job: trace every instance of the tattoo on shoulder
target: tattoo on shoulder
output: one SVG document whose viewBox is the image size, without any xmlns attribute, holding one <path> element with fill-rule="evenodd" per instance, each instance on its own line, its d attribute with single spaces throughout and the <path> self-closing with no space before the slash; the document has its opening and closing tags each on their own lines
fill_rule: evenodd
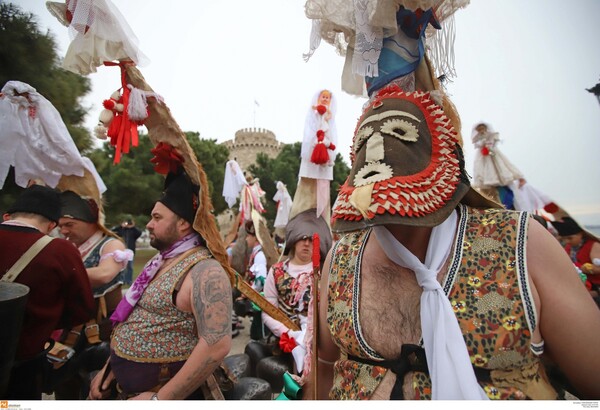
<svg viewBox="0 0 600 410">
<path fill-rule="evenodd" d="M 232 292 L 229 279 L 221 266 L 213 262 L 215 261 L 210 261 L 206 263 L 202 263 L 190 272 L 191 274 L 193 286 L 193 307 L 196 318 L 198 330 L 198 335 L 206 341 L 208 345 L 212 345 L 216 343 L 231 332 Z"/>
</svg>

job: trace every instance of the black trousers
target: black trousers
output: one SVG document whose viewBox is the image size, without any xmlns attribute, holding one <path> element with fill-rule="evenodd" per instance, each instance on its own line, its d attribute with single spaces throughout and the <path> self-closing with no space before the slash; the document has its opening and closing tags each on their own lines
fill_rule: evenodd
<svg viewBox="0 0 600 410">
<path fill-rule="evenodd" d="M 33 359 L 17 363 L 12 368 L 7 390 L 3 399 L 20 400 L 42 400 L 42 389 L 44 373 L 44 368 L 46 359 L 45 354 Z"/>
</svg>

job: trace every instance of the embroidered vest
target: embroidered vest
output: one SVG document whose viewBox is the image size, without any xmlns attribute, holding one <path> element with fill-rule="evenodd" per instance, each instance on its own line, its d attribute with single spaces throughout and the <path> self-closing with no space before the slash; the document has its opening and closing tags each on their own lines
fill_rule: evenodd
<svg viewBox="0 0 600 410">
<path fill-rule="evenodd" d="M 310 272 L 303 272 L 295 278 L 288 274 L 289 259 L 275 264 L 272 266 L 275 283 L 278 295 L 278 304 L 280 309 L 284 311 L 289 318 L 300 325 L 299 315 L 308 316 L 308 307 L 311 295 Z M 301 300 L 302 302 L 302 309 L 299 308 Z"/>
<path fill-rule="evenodd" d="M 192 267 L 199 262 L 212 257 L 207 249 L 201 248 L 177 263 L 171 268 L 154 279 L 148 286 L 137 304 L 126 321 L 121 323 L 114 328 L 111 346 L 119 357 L 138 362 L 167 363 L 186 360 L 198 342 L 198 335 L 195 318 L 191 312 L 183 312 L 176 307 L 173 302 L 173 295 L 177 284 Z"/>
<path fill-rule="evenodd" d="M 530 351 L 531 335 L 536 326 L 537 317 L 528 281 L 525 254 L 528 214 L 498 210 L 477 210 L 460 205 L 459 225 L 451 258 L 442 286 L 452 305 L 464 337 L 473 365 L 491 371 L 491 381 L 478 380 L 490 399 L 556 399 L 557 395 L 546 380 L 538 358 Z M 384 367 L 348 360 L 347 355 L 370 360 L 380 357 L 368 344 L 362 336 L 358 312 L 362 255 L 371 230 L 363 230 L 346 234 L 336 244 L 332 252 L 332 266 L 329 274 L 328 307 L 328 322 L 334 341 L 344 353 L 334 366 L 334 384 L 330 394 L 330 399 L 369 399 L 388 371 Z M 427 373 L 413 372 L 412 383 L 415 399 L 431 399 L 431 383 Z"/>
<path fill-rule="evenodd" d="M 83 261 L 85 267 L 88 268 L 96 267 L 100 264 L 101 252 L 105 244 L 112 240 L 118 240 L 114 238 L 109 236 L 105 236 L 90 252 Z M 104 295 L 114 288 L 118 285 L 123 283 L 123 270 L 121 270 L 111 281 L 105 284 L 99 286 L 92 289 L 94 298 L 98 298 Z"/>
</svg>

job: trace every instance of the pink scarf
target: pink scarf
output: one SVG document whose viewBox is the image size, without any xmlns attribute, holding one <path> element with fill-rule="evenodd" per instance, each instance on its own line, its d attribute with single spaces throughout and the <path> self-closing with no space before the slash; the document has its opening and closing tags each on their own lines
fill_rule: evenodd
<svg viewBox="0 0 600 410">
<path fill-rule="evenodd" d="M 111 321 L 115 325 L 126 320 L 141 297 L 147 287 L 167 259 L 173 258 L 201 244 L 201 237 L 196 233 L 191 233 L 173 244 L 170 248 L 155 255 L 145 266 L 143 270 L 126 293 L 111 316 Z"/>
</svg>

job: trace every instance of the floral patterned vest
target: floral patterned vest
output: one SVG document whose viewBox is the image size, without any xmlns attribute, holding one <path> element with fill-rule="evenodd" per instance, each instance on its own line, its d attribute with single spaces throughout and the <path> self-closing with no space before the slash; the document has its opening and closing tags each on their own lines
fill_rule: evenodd
<svg viewBox="0 0 600 410">
<path fill-rule="evenodd" d="M 453 307 L 474 366 L 487 370 L 490 377 L 479 382 L 490 399 L 556 399 L 557 395 L 548 382 L 538 357 L 530 349 L 531 335 L 536 326 L 537 316 L 528 280 L 525 254 L 528 214 L 519 212 L 500 210 L 481 210 L 459 205 L 459 225 L 448 269 L 444 276 L 442 287 Z M 369 399 L 387 372 L 387 368 L 372 364 L 372 359 L 380 357 L 361 335 L 360 319 L 358 315 L 361 266 L 364 247 L 372 230 L 368 229 L 345 234 L 335 245 L 332 252 L 332 266 L 329 274 L 328 307 L 328 322 L 334 341 L 341 349 L 342 357 L 334 365 L 334 383 L 330 395 L 330 399 Z M 416 371 L 412 373 L 412 384 L 415 399 L 431 399 L 431 384 L 428 374 Z M 348 355 L 369 361 L 371 364 L 348 360 Z"/>
<path fill-rule="evenodd" d="M 187 359 L 198 342 L 198 334 L 194 317 L 192 313 L 179 310 L 173 303 L 173 296 L 176 286 L 192 267 L 201 261 L 212 257 L 206 248 L 200 248 L 154 279 L 145 290 L 141 298 L 126 321 L 119 324 L 114 328 L 111 346 L 119 357 L 137 362 L 164 363 L 170 363 Z"/>
<path fill-rule="evenodd" d="M 299 315 L 308 316 L 308 309 L 311 293 L 311 272 L 302 272 L 296 279 L 289 275 L 288 270 L 289 258 L 288 260 L 277 263 L 272 266 L 275 283 L 278 295 L 278 302 L 279 308 L 283 310 L 290 319 L 300 325 Z M 298 309 L 300 305 L 299 301 L 302 301 L 302 310 Z"/>
</svg>

